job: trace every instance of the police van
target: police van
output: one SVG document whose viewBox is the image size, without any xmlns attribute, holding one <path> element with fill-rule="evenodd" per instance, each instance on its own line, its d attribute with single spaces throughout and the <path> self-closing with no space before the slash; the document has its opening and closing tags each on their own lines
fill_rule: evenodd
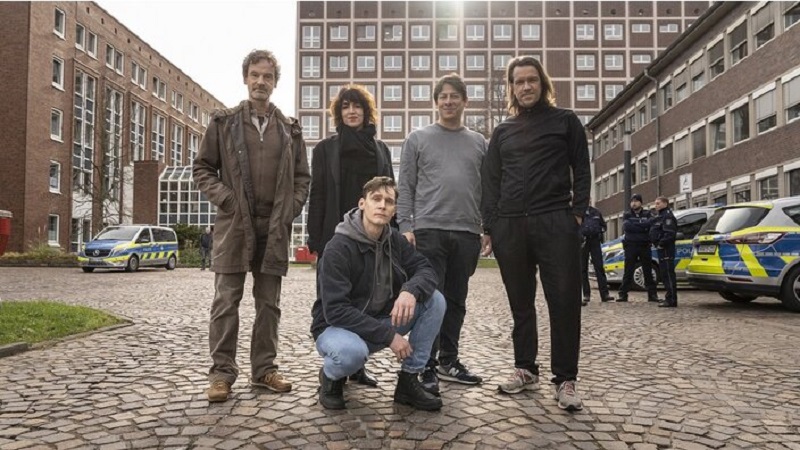
<svg viewBox="0 0 800 450">
<path fill-rule="evenodd" d="M 93 272 L 96 268 L 123 269 L 129 272 L 135 272 L 141 267 L 163 267 L 169 270 L 175 269 L 179 257 L 178 240 L 175 231 L 171 228 L 147 225 L 118 225 L 105 228 L 79 252 L 78 263 L 84 272 Z"/>
<path fill-rule="evenodd" d="M 718 292 L 723 299 L 733 302 L 749 302 L 760 296 L 770 296 L 780 299 L 787 309 L 800 312 L 800 196 L 766 201 L 737 204 L 719 209 L 702 228 L 693 242 L 693 255 L 687 269 L 689 282 L 699 288 Z"/>
</svg>

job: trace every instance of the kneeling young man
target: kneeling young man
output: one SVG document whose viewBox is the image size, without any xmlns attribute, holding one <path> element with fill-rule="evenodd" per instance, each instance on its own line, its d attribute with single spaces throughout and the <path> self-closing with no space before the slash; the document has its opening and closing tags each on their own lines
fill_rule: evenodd
<svg viewBox="0 0 800 450">
<path fill-rule="evenodd" d="M 396 210 L 396 185 L 390 177 L 376 177 L 365 184 L 358 207 L 347 213 L 327 245 L 319 265 L 318 288 L 319 297 L 312 308 L 312 331 L 318 351 L 325 361 L 319 375 L 320 385 L 319 402 L 327 409 L 345 409 L 343 389 L 347 377 L 363 367 L 369 355 L 388 347 L 402 364 L 393 400 L 423 410 L 439 410 L 442 405 L 441 399 L 423 389 L 418 377 L 425 367 L 430 355 L 431 347 L 441 325 L 446 306 L 444 297 L 436 289 L 437 277 L 431 265 L 403 236 L 388 226 Z M 410 333 L 408 341 L 402 336 Z"/>
</svg>

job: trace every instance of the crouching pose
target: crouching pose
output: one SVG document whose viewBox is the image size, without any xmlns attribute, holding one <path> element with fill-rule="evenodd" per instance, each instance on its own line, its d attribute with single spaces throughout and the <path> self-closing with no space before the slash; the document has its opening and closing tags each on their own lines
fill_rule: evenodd
<svg viewBox="0 0 800 450">
<path fill-rule="evenodd" d="M 318 289 L 319 296 L 312 309 L 312 333 L 316 341 L 316 349 L 325 360 L 319 374 L 320 383 L 319 402 L 327 409 L 345 409 L 343 390 L 346 378 L 363 367 L 370 354 L 389 347 L 402 365 L 393 401 L 423 410 L 439 410 L 442 405 L 441 399 L 423 389 L 418 378 L 429 358 L 432 344 L 441 325 L 446 306 L 444 297 L 436 289 L 437 277 L 431 265 L 403 236 L 388 226 L 396 210 L 396 185 L 390 177 L 376 177 L 365 184 L 358 207 L 346 214 L 329 243 L 319 264 Z M 402 338 L 408 333 L 409 340 Z"/>
</svg>

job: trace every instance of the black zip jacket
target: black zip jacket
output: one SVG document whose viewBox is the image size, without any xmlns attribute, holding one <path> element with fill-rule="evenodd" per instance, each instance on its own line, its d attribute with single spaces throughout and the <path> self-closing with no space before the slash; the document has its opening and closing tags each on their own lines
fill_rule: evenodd
<svg viewBox="0 0 800 450">
<path fill-rule="evenodd" d="M 496 127 L 491 138 L 482 169 L 482 185 L 483 189 L 481 209 L 485 231 L 489 231 L 498 217 L 520 217 L 570 208 L 575 216 L 582 217 L 589 203 L 591 177 L 589 156 L 585 130 L 577 116 L 570 110 L 552 107 L 540 102 L 533 107 L 507 119 Z"/>
<path fill-rule="evenodd" d="M 602 238 L 607 229 L 607 225 L 600 211 L 592 206 L 588 206 L 586 210 L 580 230 L 582 235 L 589 239 L 600 239 L 602 243 Z"/>
<path fill-rule="evenodd" d="M 649 234 L 651 242 L 657 247 L 666 248 L 675 244 L 677 233 L 677 221 L 670 208 L 665 208 L 660 211 L 651 220 Z"/>
<path fill-rule="evenodd" d="M 642 208 L 638 211 L 630 209 L 623 214 L 623 222 L 624 242 L 628 243 L 651 244 L 649 233 L 650 229 L 650 223 L 652 216 L 650 212 Z"/>
</svg>

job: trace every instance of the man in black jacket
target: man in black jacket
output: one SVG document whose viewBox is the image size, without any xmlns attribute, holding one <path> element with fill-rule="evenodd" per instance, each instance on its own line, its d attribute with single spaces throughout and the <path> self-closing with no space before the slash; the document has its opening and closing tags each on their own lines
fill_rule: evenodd
<svg viewBox="0 0 800 450">
<path fill-rule="evenodd" d="M 648 301 L 656 302 L 658 301 L 655 283 L 652 276 L 652 267 L 650 237 L 649 235 L 651 215 L 649 211 L 642 208 L 642 195 L 633 193 L 630 203 L 631 209 L 623 214 L 623 229 L 624 233 L 623 248 L 625 254 L 623 282 L 620 288 L 618 302 L 627 302 L 629 293 L 637 265 L 641 265 L 646 287 L 648 292 Z"/>
<path fill-rule="evenodd" d="M 343 386 L 346 378 L 363 367 L 370 354 L 389 347 L 402 364 L 394 397 L 395 402 L 407 404 L 421 410 L 439 410 L 442 405 L 441 399 L 423 389 L 418 377 L 428 362 L 433 342 L 440 328 L 446 307 L 444 297 L 435 289 L 438 282 L 435 271 L 426 259 L 400 234 L 388 225 L 396 210 L 396 189 L 394 181 L 388 177 L 376 177 L 366 183 L 358 207 L 348 213 L 327 245 L 319 266 L 318 285 L 319 297 L 313 306 L 311 331 L 316 341 L 317 350 L 325 360 L 319 374 L 320 384 L 319 402 L 327 409 L 344 409 Z M 410 333 L 408 341 L 401 336 Z"/>
<path fill-rule="evenodd" d="M 589 261 L 590 255 L 595 272 L 600 293 L 601 301 L 606 302 L 615 300 L 609 295 L 609 291 L 605 273 L 601 249 L 604 234 L 607 228 L 606 223 L 600 211 L 592 206 L 588 206 L 585 212 L 582 224 L 580 230 L 583 241 L 582 250 L 582 270 L 583 306 L 586 306 L 590 301 L 590 297 L 591 293 L 588 274 Z"/>
<path fill-rule="evenodd" d="M 675 244 L 677 233 L 677 221 L 669 206 L 669 200 L 665 197 L 658 197 L 655 202 L 655 207 L 657 214 L 652 220 L 649 234 L 653 245 L 657 250 L 660 272 L 666 291 L 665 297 L 663 301 L 659 303 L 659 307 L 677 307 L 677 284 L 675 272 Z"/>
</svg>

